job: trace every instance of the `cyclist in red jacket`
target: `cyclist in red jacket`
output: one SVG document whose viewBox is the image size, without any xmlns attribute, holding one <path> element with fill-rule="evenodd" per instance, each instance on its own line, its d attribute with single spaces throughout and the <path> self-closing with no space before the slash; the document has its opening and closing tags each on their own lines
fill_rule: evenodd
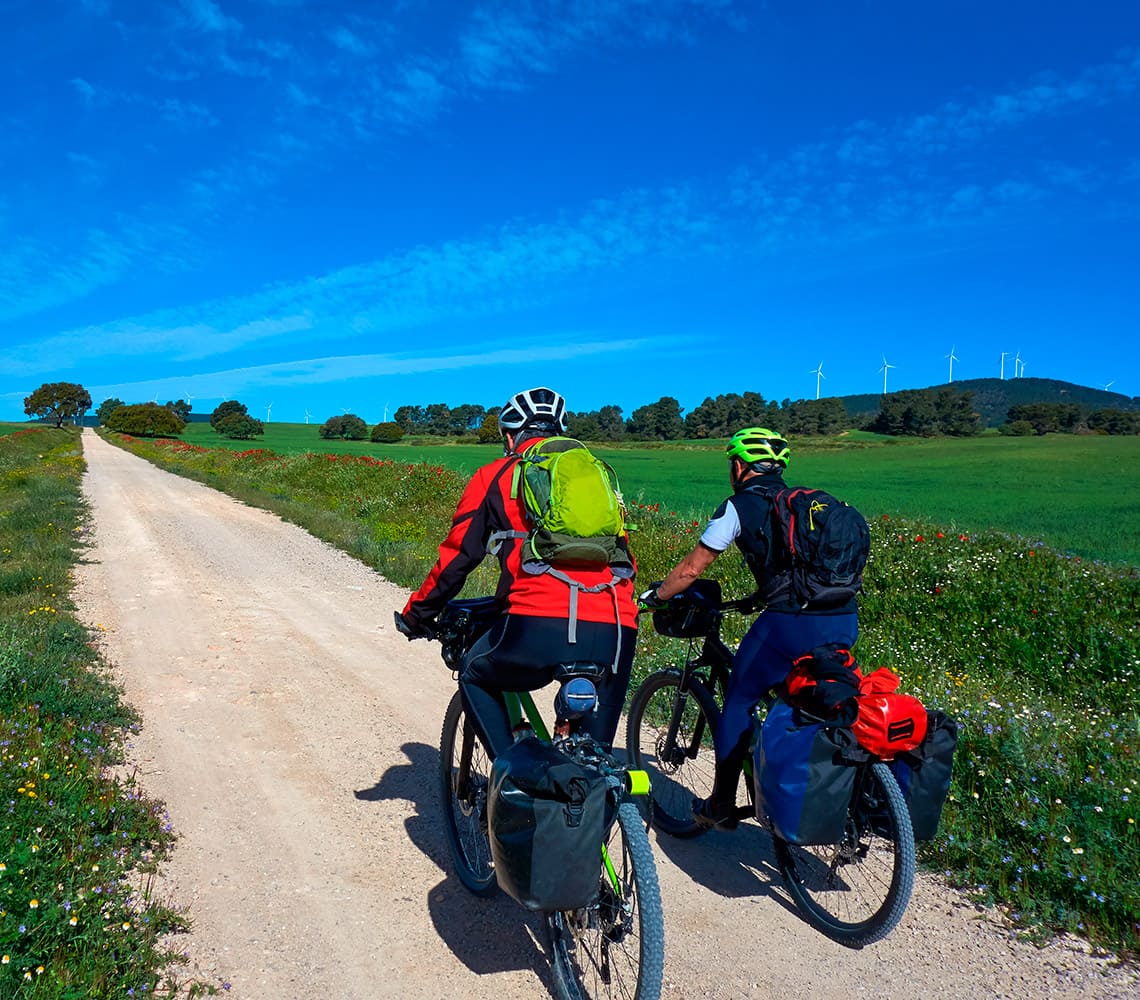
<svg viewBox="0 0 1140 1000">
<path fill-rule="evenodd" d="M 512 496 L 512 478 L 522 450 L 550 436 L 564 434 L 567 426 L 565 398 L 547 387 L 538 387 L 514 394 L 502 407 L 498 419 L 506 456 L 480 468 L 467 485 L 433 568 L 396 618 L 396 627 L 410 639 L 431 637 L 433 623 L 448 601 L 459 594 L 469 573 L 478 566 L 493 541 L 501 572 L 495 595 L 505 611 L 488 632 L 474 644 L 460 674 L 459 685 L 465 708 L 492 758 L 513 742 L 501 691 L 531 691 L 549 684 L 560 662 L 593 662 L 610 667 L 598 681 L 598 707 L 584 722 L 586 730 L 607 747 L 611 746 L 625 699 L 636 641 L 636 602 L 632 578 L 617 579 L 609 566 L 561 568 L 559 573 L 527 571 L 521 563 L 522 540 L 530 526 L 522 496 Z M 557 577 L 564 574 L 580 584 L 576 590 Z M 571 595 L 576 593 L 576 609 L 571 605 Z"/>
</svg>

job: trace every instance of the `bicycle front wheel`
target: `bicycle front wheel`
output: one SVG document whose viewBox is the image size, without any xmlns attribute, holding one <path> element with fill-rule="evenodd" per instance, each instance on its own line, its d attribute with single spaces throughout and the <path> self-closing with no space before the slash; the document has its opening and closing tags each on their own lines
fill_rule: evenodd
<svg viewBox="0 0 1140 1000">
<path fill-rule="evenodd" d="M 445 833 L 458 877 L 466 889 L 479 896 L 490 896 L 496 891 L 497 885 L 487 832 L 487 804 L 491 762 L 475 735 L 474 728 L 465 714 L 460 695 L 456 692 L 447 708 L 441 732 L 439 781 Z"/>
<path fill-rule="evenodd" d="M 661 991 L 664 955 L 663 915 L 657 873 L 645 825 L 634 802 L 622 802 L 604 846 L 598 903 L 584 909 L 547 914 L 555 986 L 559 1000 L 598 1000 L 605 997 L 626 1000 L 658 1000 Z"/>
<path fill-rule="evenodd" d="M 638 688 L 631 702 L 627 720 L 626 747 L 631 767 L 648 771 L 651 777 L 654 824 L 665 833 L 682 838 L 693 837 L 704 831 L 692 817 L 693 799 L 705 799 L 712 793 L 715 771 L 715 754 L 713 744 L 713 723 L 719 714 L 714 698 L 700 682 L 691 680 L 688 690 L 681 690 L 682 673 L 675 670 L 662 670 L 649 675 Z"/>
<path fill-rule="evenodd" d="M 863 765 L 849 809 L 843 841 L 835 846 L 802 847 L 774 837 L 777 861 L 789 891 L 808 923 L 833 940 L 857 949 L 882 939 L 898 924 L 910 898 L 915 873 L 915 848 L 909 812 L 897 782 L 887 766 L 880 761 Z"/>
</svg>

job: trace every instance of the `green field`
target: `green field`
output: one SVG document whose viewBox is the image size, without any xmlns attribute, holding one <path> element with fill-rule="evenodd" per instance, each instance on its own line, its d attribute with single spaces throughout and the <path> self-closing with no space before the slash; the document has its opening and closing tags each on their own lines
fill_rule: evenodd
<svg viewBox="0 0 1140 1000">
<path fill-rule="evenodd" d="M 828 489 L 859 507 L 870 519 L 905 515 L 951 531 L 1001 530 L 1085 558 L 1140 565 L 1140 437 L 1050 435 L 1039 438 L 1010 438 L 992 435 L 969 439 L 893 439 L 853 433 L 840 439 L 794 441 L 788 480 Z M 617 468 L 628 502 L 658 505 L 684 516 L 704 518 L 729 491 L 720 441 L 649 445 L 597 446 L 594 450 Z M 221 439 L 207 424 L 189 424 L 182 440 L 205 447 L 223 447 L 237 451 L 264 447 L 283 455 L 315 451 L 389 458 L 398 462 L 442 464 L 466 475 L 501 452 L 498 446 L 444 443 L 427 440 L 392 445 L 320 440 L 315 424 L 268 424 L 265 436 L 252 443 Z"/>
</svg>

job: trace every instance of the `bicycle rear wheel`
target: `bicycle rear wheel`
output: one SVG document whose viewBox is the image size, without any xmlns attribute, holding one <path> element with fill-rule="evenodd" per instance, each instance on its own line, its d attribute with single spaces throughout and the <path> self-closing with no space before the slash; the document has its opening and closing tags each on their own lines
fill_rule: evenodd
<svg viewBox="0 0 1140 1000">
<path fill-rule="evenodd" d="M 627 1000 L 658 1000 L 661 991 L 664 955 L 663 915 L 657 873 L 645 825 L 634 802 L 622 802 L 605 841 L 610 866 L 601 865 L 599 899 L 593 906 L 577 910 L 546 914 L 550 935 L 554 980 L 559 1000 L 599 1000 L 606 997 Z"/>
<path fill-rule="evenodd" d="M 911 895 L 915 868 L 915 848 L 909 812 L 895 778 L 885 764 L 878 762 L 863 765 L 849 809 L 844 837 L 839 845 L 802 847 L 774 837 L 777 861 L 789 891 L 808 923 L 833 940 L 857 949 L 882 939 L 899 923 Z"/>
<path fill-rule="evenodd" d="M 713 741 L 713 723 L 719 714 L 714 698 L 700 682 L 691 682 L 688 691 L 681 691 L 681 672 L 674 670 L 662 670 L 649 675 L 635 692 L 628 712 L 626 742 L 627 754 L 632 767 L 648 771 L 651 776 L 654 825 L 666 833 L 679 838 L 693 837 L 704 831 L 692 817 L 692 799 L 705 799 L 712 793 L 715 764 Z"/>
<path fill-rule="evenodd" d="M 464 886 L 476 896 L 490 896 L 496 891 L 497 885 L 487 832 L 487 801 L 491 763 L 466 716 L 459 693 L 455 692 L 446 712 L 441 732 L 439 783 L 444 820 L 443 825 L 457 875 Z"/>
</svg>

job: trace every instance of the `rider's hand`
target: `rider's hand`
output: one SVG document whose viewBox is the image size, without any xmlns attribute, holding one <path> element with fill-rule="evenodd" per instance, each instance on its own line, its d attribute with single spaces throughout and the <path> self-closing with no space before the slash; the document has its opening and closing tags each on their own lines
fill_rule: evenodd
<svg viewBox="0 0 1140 1000">
<path fill-rule="evenodd" d="M 654 610 L 665 606 L 668 602 L 658 596 L 657 589 L 660 585 L 661 581 L 657 581 L 645 591 L 639 595 L 638 600 L 639 606 L 648 610 Z"/>
<path fill-rule="evenodd" d="M 422 638 L 427 639 L 434 638 L 434 630 L 428 626 L 412 622 L 400 612 L 394 612 L 395 626 L 400 633 L 406 636 L 409 641 Z"/>
</svg>

